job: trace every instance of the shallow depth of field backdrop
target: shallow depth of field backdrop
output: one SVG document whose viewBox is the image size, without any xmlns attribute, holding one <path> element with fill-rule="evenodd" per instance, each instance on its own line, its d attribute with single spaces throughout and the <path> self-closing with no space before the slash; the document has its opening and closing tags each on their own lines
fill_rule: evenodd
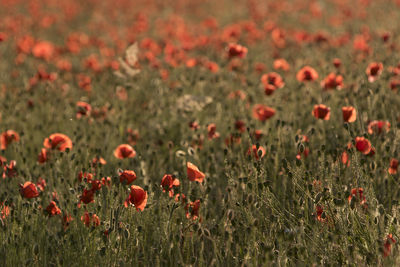
<svg viewBox="0 0 400 267">
<path fill-rule="evenodd" d="M 240 0 L 202 1 L 122 0 L 55 1 L 49 0 L 0 0 L 0 266 L 181 266 L 360 265 L 383 266 L 400 264 L 399 245 L 400 186 L 398 162 L 400 158 L 400 56 L 400 0 L 330 0 L 324 1 L 282 0 L 276 1 Z"/>
</svg>

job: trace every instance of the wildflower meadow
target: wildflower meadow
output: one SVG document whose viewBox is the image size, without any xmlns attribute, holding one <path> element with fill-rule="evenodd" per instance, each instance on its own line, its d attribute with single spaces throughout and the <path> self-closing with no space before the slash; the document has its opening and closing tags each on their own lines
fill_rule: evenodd
<svg viewBox="0 0 400 267">
<path fill-rule="evenodd" d="M 0 0 L 0 266 L 399 266 L 400 208 L 400 55 L 400 0 L 172 0 Z"/>
</svg>

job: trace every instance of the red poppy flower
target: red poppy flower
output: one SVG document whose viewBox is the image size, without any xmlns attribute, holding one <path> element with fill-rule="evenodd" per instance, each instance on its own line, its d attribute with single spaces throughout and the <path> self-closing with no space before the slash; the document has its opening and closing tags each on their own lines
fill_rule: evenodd
<svg viewBox="0 0 400 267">
<path fill-rule="evenodd" d="M 383 254 L 384 252 L 384 257 L 386 257 L 390 255 L 391 251 L 391 247 L 392 243 L 396 243 L 396 240 L 394 239 L 392 234 L 388 234 L 386 239 L 384 243 L 384 249 Z"/>
<path fill-rule="evenodd" d="M 231 58 L 236 57 L 243 58 L 247 55 L 248 49 L 245 47 L 238 44 L 230 43 L 228 45 L 227 51 L 228 49 L 228 57 Z"/>
<path fill-rule="evenodd" d="M 316 205 L 316 216 L 318 221 L 323 222 L 327 219 L 326 218 L 324 219 L 323 220 L 322 215 L 324 211 L 323 212 L 323 207 L 320 205 Z"/>
<path fill-rule="evenodd" d="M 316 71 L 316 70 L 309 66 L 306 66 L 299 70 L 296 76 L 297 80 L 301 82 L 310 81 L 315 81 L 317 78 L 318 80 L 318 74 Z"/>
<path fill-rule="evenodd" d="M 273 42 L 276 47 L 281 48 L 285 47 L 286 43 L 285 35 L 284 31 L 276 27 L 276 28 L 272 30 L 271 34 L 271 38 Z"/>
<path fill-rule="evenodd" d="M 272 85 L 268 84 L 269 85 L 264 85 L 264 91 L 265 95 L 272 95 L 276 90 L 278 88 Z"/>
<path fill-rule="evenodd" d="M 389 86 L 392 91 L 397 92 L 400 87 L 400 80 L 396 80 L 398 79 L 394 80 L 391 80 Z"/>
<path fill-rule="evenodd" d="M 70 61 L 65 59 L 61 59 L 57 60 L 57 61 L 56 65 L 59 70 L 68 72 L 71 71 L 72 67 L 72 65 Z"/>
<path fill-rule="evenodd" d="M 48 156 L 47 151 L 45 148 L 42 148 L 41 151 L 38 156 L 38 162 L 42 164 L 46 162 L 48 160 Z"/>
<path fill-rule="evenodd" d="M 100 225 L 100 221 L 98 216 L 95 214 L 93 214 L 91 220 L 94 226 L 98 226 Z"/>
<path fill-rule="evenodd" d="M 86 210 L 83 216 L 81 216 L 81 221 L 88 227 L 89 227 L 91 223 L 94 226 L 98 226 L 100 225 L 100 221 L 98 216 L 95 214 L 89 214 Z"/>
<path fill-rule="evenodd" d="M 96 193 L 92 190 L 87 190 L 86 187 L 83 191 L 81 196 L 80 197 L 80 202 L 84 202 L 82 203 L 87 204 L 94 202 L 94 193 Z"/>
<path fill-rule="evenodd" d="M 203 63 L 204 67 L 213 73 L 217 73 L 219 71 L 219 67 L 218 64 L 212 61 L 207 61 L 204 64 Z"/>
<path fill-rule="evenodd" d="M 371 157 L 374 156 L 376 151 L 374 147 L 371 147 L 371 151 L 366 155 L 369 156 Z"/>
<path fill-rule="evenodd" d="M 334 89 L 340 90 L 343 86 L 343 77 L 340 75 L 336 75 L 335 73 L 331 73 L 327 75 L 321 83 L 321 85 L 325 90 Z"/>
<path fill-rule="evenodd" d="M 185 67 L 192 68 L 196 66 L 198 62 L 197 59 L 193 58 L 189 58 L 188 60 L 187 58 L 185 65 L 187 66 Z"/>
<path fill-rule="evenodd" d="M 385 32 L 380 35 L 382 36 L 380 36 L 383 42 L 388 42 L 391 36 L 392 35 L 388 32 Z"/>
<path fill-rule="evenodd" d="M 187 162 L 187 175 L 190 181 L 196 181 L 202 183 L 205 177 L 205 174 L 198 169 L 198 167 L 193 164 L 189 162 Z"/>
<path fill-rule="evenodd" d="M 186 196 L 183 194 L 176 194 L 174 199 L 176 203 L 177 202 L 182 201 L 180 202 L 184 205 L 186 202 Z"/>
<path fill-rule="evenodd" d="M 92 166 L 95 167 L 99 165 L 106 165 L 107 163 L 105 159 L 99 156 L 97 156 L 93 158 L 91 162 Z"/>
<path fill-rule="evenodd" d="M 124 204 L 126 208 L 127 206 L 128 208 L 129 204 L 133 204 L 135 207 L 137 211 L 143 211 L 147 203 L 148 197 L 148 196 L 147 192 L 142 189 L 141 187 L 134 185 L 133 184 L 130 188 L 130 193 Z"/>
<path fill-rule="evenodd" d="M 5 157 L 1 156 L 0 157 L 0 166 L 5 166 L 6 162 L 7 164 L 7 159 Z"/>
<path fill-rule="evenodd" d="M 260 62 L 256 62 L 254 65 L 254 69 L 257 73 L 261 73 L 265 71 L 266 69 L 266 68 L 265 64 Z"/>
<path fill-rule="evenodd" d="M 306 143 L 310 142 L 309 141 L 309 139 L 307 135 L 299 135 L 299 140 L 301 140 L 301 142 Z"/>
<path fill-rule="evenodd" d="M 77 77 L 78 82 L 78 86 L 82 89 L 88 92 L 90 92 L 92 88 L 92 82 L 91 77 L 84 74 L 78 74 Z"/>
<path fill-rule="evenodd" d="M 272 108 L 261 104 L 255 104 L 252 111 L 253 117 L 263 122 L 275 115 L 276 110 Z"/>
<path fill-rule="evenodd" d="M 397 174 L 398 164 L 399 166 L 399 161 L 396 159 L 392 158 L 390 162 L 390 166 L 388 170 L 389 174 L 393 174 L 391 175 Z"/>
<path fill-rule="evenodd" d="M 229 93 L 228 98 L 231 99 L 236 99 L 236 98 L 241 100 L 245 100 L 246 96 L 246 93 L 241 90 L 236 90 L 236 91 Z"/>
<path fill-rule="evenodd" d="M 7 147 L 10 143 L 14 142 L 18 142 L 20 139 L 20 135 L 19 137 L 18 133 L 13 130 L 8 130 L 2 133 L 1 132 L 0 141 L 0 149 L 3 150 L 7 149 Z"/>
<path fill-rule="evenodd" d="M 264 91 L 266 95 L 270 95 L 277 89 L 282 88 L 285 84 L 283 81 L 282 77 L 277 73 L 276 72 L 272 72 L 267 74 L 262 75 L 261 80 L 264 86 Z"/>
<path fill-rule="evenodd" d="M 1 161 L 3 166 L 3 179 L 5 179 L 7 177 L 13 177 L 17 175 L 16 165 L 16 161 L 15 160 L 11 160 L 9 164 L 5 164 L 5 162 Z"/>
<path fill-rule="evenodd" d="M 273 67 L 275 70 L 279 70 L 288 71 L 290 68 L 290 66 L 288 62 L 284 59 L 277 59 L 276 60 L 275 59 L 273 63 Z"/>
<path fill-rule="evenodd" d="M 74 219 L 73 218 L 71 215 L 65 214 L 62 219 L 62 224 L 65 231 L 66 229 Z"/>
<path fill-rule="evenodd" d="M 341 60 L 339 58 L 335 58 L 334 60 L 333 58 L 333 65 L 336 67 L 334 68 L 339 68 L 341 65 Z"/>
<path fill-rule="evenodd" d="M 114 156 L 119 159 L 132 158 L 136 156 L 136 151 L 128 144 L 120 144 L 114 151 Z"/>
<path fill-rule="evenodd" d="M 132 170 L 124 170 L 124 171 L 119 173 L 120 177 L 119 176 L 121 184 L 125 179 L 127 184 L 131 184 L 137 178 L 136 173 Z"/>
<path fill-rule="evenodd" d="M 208 134 L 208 139 L 211 140 L 217 138 L 221 137 L 220 136 L 220 135 L 216 130 L 216 125 L 214 123 L 210 123 L 212 124 L 209 124 L 207 128 Z"/>
<path fill-rule="evenodd" d="M 246 130 L 245 123 L 241 120 L 237 120 L 235 123 L 235 129 L 239 131 L 240 133 L 244 133 Z"/>
<path fill-rule="evenodd" d="M 186 217 L 189 219 L 196 220 L 199 216 L 200 200 L 196 200 L 196 201 L 188 203 L 185 207 L 186 213 Z"/>
<path fill-rule="evenodd" d="M 3 32 L 0 32 L 0 42 L 2 42 L 6 40 L 7 39 L 7 35 Z"/>
<path fill-rule="evenodd" d="M 190 123 L 189 121 L 189 126 L 191 130 L 195 130 L 199 129 L 200 126 L 198 122 L 196 121 L 191 121 Z"/>
<path fill-rule="evenodd" d="M 391 66 L 387 69 L 395 76 L 396 76 L 400 74 L 400 63 L 395 66 Z"/>
<path fill-rule="evenodd" d="M 244 64 L 239 58 L 236 58 L 232 59 L 229 63 L 227 67 L 230 71 L 241 71 L 245 68 L 243 68 Z"/>
<path fill-rule="evenodd" d="M 3 220 L 10 215 L 10 210 L 9 206 L 8 206 L 1 202 L 0 205 L 0 209 L 1 219 Z"/>
<path fill-rule="evenodd" d="M 374 82 L 381 74 L 383 69 L 383 64 L 381 63 L 374 62 L 369 64 L 366 70 L 366 73 L 368 77 L 368 81 L 370 82 Z"/>
<path fill-rule="evenodd" d="M 258 140 L 260 140 L 264 134 L 261 130 L 255 130 L 253 134 L 255 139 Z"/>
<path fill-rule="evenodd" d="M 98 58 L 95 54 L 91 54 L 84 60 L 83 65 L 88 69 L 90 69 L 96 72 L 98 72 L 100 71 L 102 67 L 100 63 L 99 62 Z"/>
<path fill-rule="evenodd" d="M 53 72 L 49 73 L 42 67 L 38 67 L 38 71 L 34 78 L 30 82 L 32 86 L 38 81 L 55 81 L 57 78 L 57 73 Z"/>
<path fill-rule="evenodd" d="M 82 101 L 78 101 L 76 104 L 76 106 L 78 109 L 78 110 L 76 114 L 76 118 L 79 119 L 84 116 L 89 116 L 92 109 L 91 105 L 87 103 Z"/>
<path fill-rule="evenodd" d="M 345 151 L 343 151 L 341 155 L 341 160 L 342 164 L 344 164 L 346 166 L 350 166 L 350 161 L 348 153 Z"/>
<path fill-rule="evenodd" d="M 368 126 L 368 133 L 371 134 L 379 134 L 383 132 L 388 132 L 390 129 L 391 124 L 387 121 L 381 121 L 373 120 L 375 121 L 371 121 Z"/>
<path fill-rule="evenodd" d="M 252 145 L 247 151 L 247 155 L 252 155 L 254 156 L 256 160 L 258 160 L 264 157 L 266 153 L 265 149 L 261 146 L 259 146 L 258 150 L 256 145 Z M 259 154 L 260 152 L 260 156 Z"/>
<path fill-rule="evenodd" d="M 24 185 L 20 184 L 20 192 L 22 196 L 22 197 L 27 198 L 35 198 L 39 196 L 39 193 L 35 184 L 31 182 L 27 181 L 29 182 L 25 182 Z"/>
<path fill-rule="evenodd" d="M 101 184 L 106 186 L 110 186 L 111 184 L 111 178 L 109 177 L 105 177 L 101 178 Z"/>
<path fill-rule="evenodd" d="M 363 188 L 353 188 L 352 190 L 351 188 L 351 193 L 348 198 L 349 204 L 352 200 L 353 199 L 359 200 L 361 205 L 365 205 L 366 203 L 366 199 L 364 195 L 363 194 Z"/>
<path fill-rule="evenodd" d="M 28 36 L 23 36 L 23 37 L 17 40 L 17 49 L 19 53 L 28 54 L 31 50 L 35 43 L 35 41 L 31 36 L 27 35 Z"/>
<path fill-rule="evenodd" d="M 365 36 L 360 34 L 361 35 L 356 35 L 353 41 L 353 48 L 356 50 L 366 53 L 370 53 L 371 49 L 367 41 L 368 41 L 366 37 Z"/>
<path fill-rule="evenodd" d="M 329 120 L 330 118 L 330 108 L 322 104 L 318 104 L 320 105 L 315 105 L 313 110 L 312 113 L 312 114 L 315 118 L 325 120 Z"/>
<path fill-rule="evenodd" d="M 36 184 L 37 188 L 41 191 L 45 191 L 44 190 L 47 184 L 45 180 L 46 179 L 44 179 L 40 177 L 39 176 L 38 181 Z"/>
<path fill-rule="evenodd" d="M 369 140 L 363 137 L 356 137 L 355 140 L 355 146 L 357 150 L 366 155 L 370 153 L 371 151 L 371 144 Z"/>
<path fill-rule="evenodd" d="M 95 192 L 101 189 L 102 184 L 100 180 L 94 180 L 90 181 L 91 186 L 92 186 L 90 190 L 91 190 Z"/>
<path fill-rule="evenodd" d="M 86 179 L 87 182 L 90 182 L 93 178 L 93 174 L 88 172 L 84 172 L 80 171 L 78 175 L 78 178 L 80 182 L 84 179 Z"/>
<path fill-rule="evenodd" d="M 53 44 L 47 41 L 44 41 L 36 43 L 32 49 L 32 54 L 37 58 L 41 58 L 46 60 L 50 60 L 53 56 L 55 53 L 55 48 Z"/>
<path fill-rule="evenodd" d="M 180 185 L 180 181 L 172 175 L 168 174 L 167 174 L 163 176 L 161 183 L 161 187 L 163 188 L 163 192 L 168 192 L 170 197 L 172 197 L 174 193 L 173 189 L 174 185 L 176 187 Z"/>
<path fill-rule="evenodd" d="M 300 160 L 301 160 L 303 154 L 305 159 L 306 158 L 307 158 L 309 154 L 310 151 L 308 147 L 305 147 L 303 151 L 304 152 L 301 152 L 299 151 L 296 156 L 297 159 Z"/>
<path fill-rule="evenodd" d="M 357 117 L 356 113 L 356 109 L 355 108 L 351 106 L 346 106 L 348 107 L 342 107 L 342 111 L 343 119 L 346 123 L 347 122 L 351 123 L 356 121 L 356 117 Z"/>
<path fill-rule="evenodd" d="M 49 216 L 52 216 L 57 215 L 61 213 L 61 211 L 57 205 L 55 201 L 51 201 L 49 205 L 47 206 L 46 210 Z"/>
<path fill-rule="evenodd" d="M 57 149 L 60 151 L 65 151 L 67 148 L 71 150 L 73 146 L 72 143 L 71 139 L 67 136 L 63 134 L 59 133 L 53 133 L 55 134 L 51 134 L 49 137 L 45 139 L 43 144 L 45 148 L 52 149 Z"/>
</svg>

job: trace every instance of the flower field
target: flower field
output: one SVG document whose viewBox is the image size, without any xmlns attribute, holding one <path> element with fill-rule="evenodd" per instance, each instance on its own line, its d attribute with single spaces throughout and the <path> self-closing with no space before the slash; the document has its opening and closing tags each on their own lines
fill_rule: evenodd
<svg viewBox="0 0 400 267">
<path fill-rule="evenodd" d="M 151 0 L 65 0 L 0 0 L 0 266 L 375 266 L 399 266 L 400 208 L 400 30 L 397 24 L 400 14 L 400 0 L 223 0 L 219 1 Z"/>
</svg>

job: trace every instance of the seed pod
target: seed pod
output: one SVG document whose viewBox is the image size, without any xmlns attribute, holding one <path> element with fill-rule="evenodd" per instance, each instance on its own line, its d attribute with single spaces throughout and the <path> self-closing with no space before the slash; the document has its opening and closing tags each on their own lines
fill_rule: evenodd
<svg viewBox="0 0 400 267">
<path fill-rule="evenodd" d="M 130 236 L 130 233 L 128 229 L 125 229 L 124 232 L 124 236 L 127 240 Z"/>
<path fill-rule="evenodd" d="M 36 257 L 39 253 L 39 248 L 38 244 L 35 244 L 33 247 L 33 252 L 35 256 L 36 254 Z"/>
<path fill-rule="evenodd" d="M 190 156 L 194 156 L 195 154 L 196 153 L 194 148 L 193 147 L 189 147 L 188 149 L 188 153 Z"/>
<path fill-rule="evenodd" d="M 181 158 L 185 157 L 186 153 L 184 151 L 180 150 L 179 150 L 177 151 L 176 151 L 175 155 L 177 156 L 175 157 Z"/>
<path fill-rule="evenodd" d="M 232 221 L 234 217 L 234 211 L 230 209 L 227 211 L 227 217 L 229 221 Z"/>
</svg>

